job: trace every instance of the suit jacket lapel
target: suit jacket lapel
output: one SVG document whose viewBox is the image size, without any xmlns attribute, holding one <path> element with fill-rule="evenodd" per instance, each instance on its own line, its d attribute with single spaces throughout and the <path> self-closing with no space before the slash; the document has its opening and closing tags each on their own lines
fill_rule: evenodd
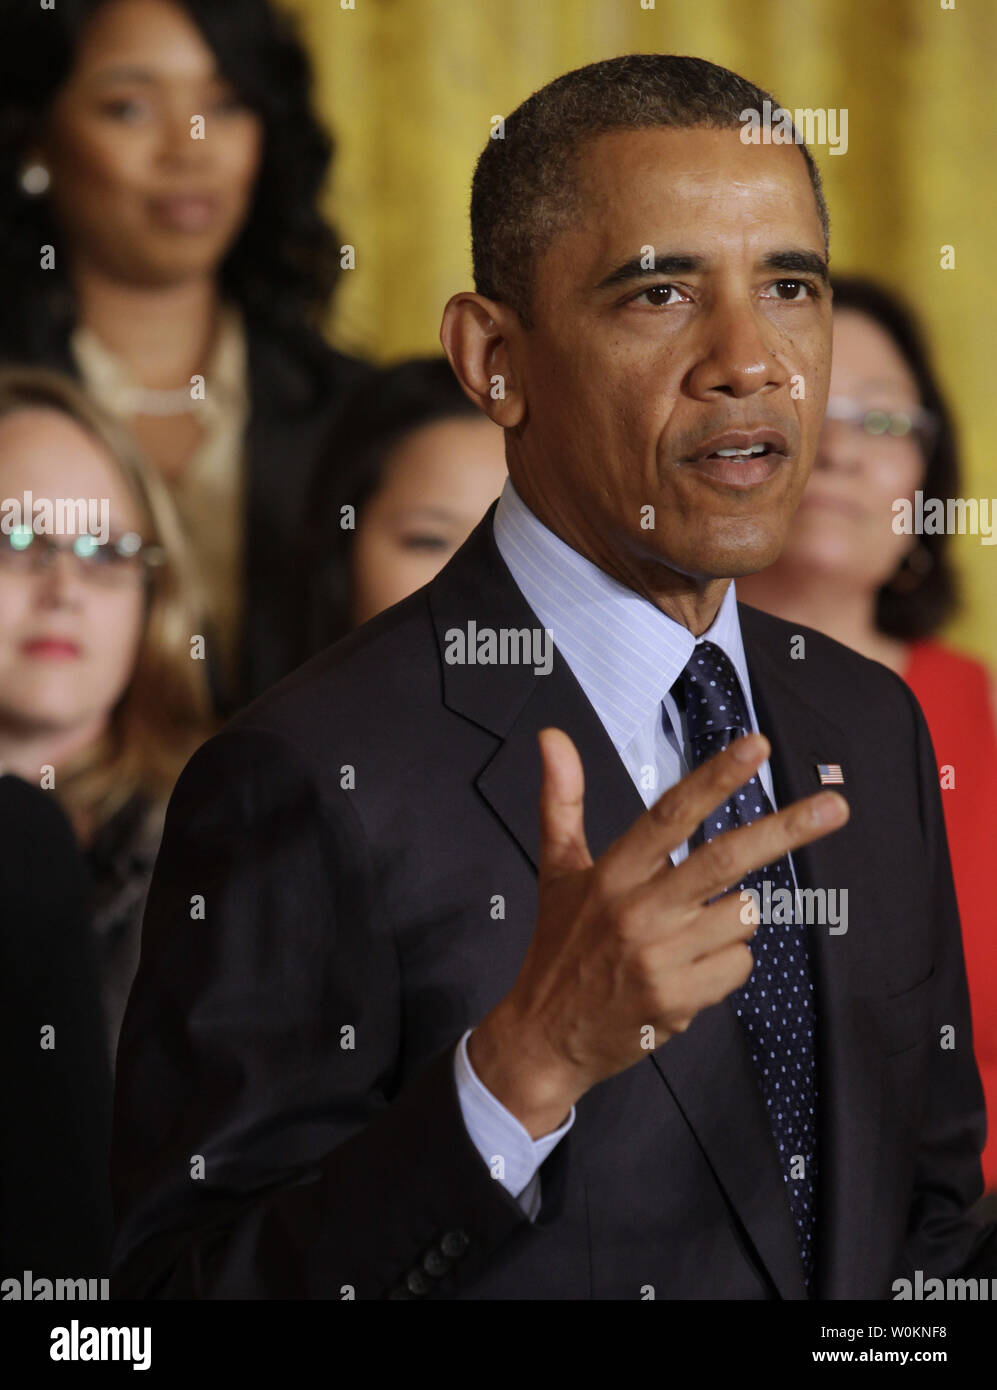
<svg viewBox="0 0 997 1390">
<path fill-rule="evenodd" d="M 817 1251 L 817 1296 L 822 1298 L 873 1297 L 876 1291 L 860 1287 L 864 1270 L 872 1266 L 864 1254 L 875 1226 L 874 1185 L 883 1079 L 881 1040 L 869 1030 L 869 1012 L 857 1006 L 875 970 L 876 923 L 889 908 L 876 881 L 863 870 L 868 861 L 860 830 L 853 824 L 792 854 L 799 887 L 848 890 L 848 932 L 832 935 L 826 925 L 807 928 L 817 993 L 819 1114 L 820 1120 L 819 1227 L 823 1240 Z M 821 790 L 817 764 L 838 761 L 848 770 L 850 752 L 859 757 L 851 736 L 800 695 L 800 680 L 790 680 L 788 648 L 774 649 L 763 618 L 749 607 L 738 605 L 759 726 L 772 742 L 771 768 L 779 808 Z M 848 799 L 848 782 L 839 789 Z"/>
</svg>

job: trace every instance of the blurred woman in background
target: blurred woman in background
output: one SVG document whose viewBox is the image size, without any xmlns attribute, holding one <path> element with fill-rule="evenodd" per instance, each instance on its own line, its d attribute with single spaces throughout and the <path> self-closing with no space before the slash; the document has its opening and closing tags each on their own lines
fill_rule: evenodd
<svg viewBox="0 0 997 1390">
<path fill-rule="evenodd" d="M 0 530 L 0 767 L 53 794 L 68 815 L 91 872 L 90 904 L 111 1060 L 138 957 L 142 908 L 161 832 L 166 800 L 185 761 L 208 732 L 208 688 L 195 642 L 197 601 L 181 527 L 163 482 L 143 462 L 125 431 L 98 411 L 72 382 L 42 369 L 0 368 L 0 495 L 6 510 Z M 92 499 L 106 503 L 107 534 L 42 534 L 36 521 L 7 509 L 28 493 L 36 510 L 41 500 Z"/>
<path fill-rule="evenodd" d="M 6 18 L 0 82 L 0 358 L 50 365 L 80 378 L 91 397 L 128 425 L 171 489 L 203 571 L 210 621 L 209 660 L 217 706 L 227 712 L 286 673 L 301 658 L 290 642 L 308 580 L 300 563 L 289 563 L 320 444 L 365 368 L 328 347 L 320 332 L 340 270 L 338 239 L 317 210 L 333 147 L 311 109 L 309 62 L 285 15 L 261 0 L 65 0 L 53 9 L 24 4 Z"/>
<path fill-rule="evenodd" d="M 0 868 L 4 883 L 4 910 L 0 920 L 0 1269 L 5 1277 L 28 1271 L 45 1278 L 102 1277 L 107 1274 L 113 1225 L 108 1173 L 112 1082 L 89 911 L 87 875 L 71 825 L 51 794 L 13 775 L 0 775 Z"/>
<path fill-rule="evenodd" d="M 894 529 L 897 499 L 959 497 L 960 473 L 952 418 L 930 364 L 924 341 L 909 311 L 888 291 L 863 279 L 833 280 L 833 354 L 828 408 L 814 468 L 779 560 L 764 572 L 736 580 L 739 599 L 787 620 L 815 628 L 894 670 L 911 686 L 926 716 L 940 772 L 943 804 L 961 918 L 972 1006 L 975 1048 L 986 1095 L 989 1131 L 983 1159 L 986 1188 L 997 1189 L 997 922 L 992 903 L 993 836 L 997 818 L 997 705 L 992 678 L 982 665 L 948 647 L 937 636 L 958 605 L 947 534 L 908 535 Z"/>
<path fill-rule="evenodd" d="M 321 472 L 312 501 L 308 568 L 315 576 L 310 609 L 308 648 L 314 653 L 430 581 L 456 551 L 501 492 L 506 476 L 504 433 L 466 398 L 445 357 L 408 360 L 380 371 L 355 395 L 330 443 L 330 466 Z"/>
</svg>

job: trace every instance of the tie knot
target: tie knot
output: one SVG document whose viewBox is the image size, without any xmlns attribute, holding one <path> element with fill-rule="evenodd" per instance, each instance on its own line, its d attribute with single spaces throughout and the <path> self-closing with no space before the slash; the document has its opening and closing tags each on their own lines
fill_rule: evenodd
<svg viewBox="0 0 997 1390">
<path fill-rule="evenodd" d="M 731 661 L 717 645 L 708 641 L 698 643 L 677 682 L 675 687 L 679 702 L 684 708 L 689 738 L 694 744 L 707 736 L 715 746 L 714 751 L 730 742 L 727 731 L 749 732 L 751 724 L 739 679 Z"/>
</svg>

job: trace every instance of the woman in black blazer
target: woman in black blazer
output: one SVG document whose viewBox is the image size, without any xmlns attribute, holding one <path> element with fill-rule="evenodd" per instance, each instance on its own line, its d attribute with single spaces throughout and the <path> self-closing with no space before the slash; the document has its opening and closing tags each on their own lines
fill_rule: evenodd
<svg viewBox="0 0 997 1390">
<path fill-rule="evenodd" d="M 106 1050 L 94 945 L 87 908 L 88 882 L 71 826 L 53 795 L 11 775 L 0 775 L 0 862 L 3 868 L 4 910 L 0 917 L 0 1277 L 22 1280 L 25 1270 L 44 1278 L 101 1278 L 107 1275 L 111 1221 L 108 1160 L 111 1102 L 111 1074 Z"/>
<path fill-rule="evenodd" d="M 289 671 L 304 655 L 301 615 L 309 578 L 297 555 L 304 502 L 323 440 L 367 368 L 327 346 L 320 329 L 347 254 L 318 208 L 333 149 L 311 107 L 309 62 L 286 17 L 266 0 L 174 0 L 152 6 L 117 6 L 98 0 L 46 9 L 21 5 L 8 24 L 0 67 L 0 359 L 51 365 L 80 378 L 92 398 L 128 425 L 173 491 L 205 581 L 207 646 L 217 709 L 226 714 Z"/>
</svg>

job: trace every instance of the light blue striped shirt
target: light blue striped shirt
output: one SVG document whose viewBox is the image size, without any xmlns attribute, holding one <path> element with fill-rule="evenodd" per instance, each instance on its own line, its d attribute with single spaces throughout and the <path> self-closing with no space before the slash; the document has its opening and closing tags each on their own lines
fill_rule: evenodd
<svg viewBox="0 0 997 1390">
<path fill-rule="evenodd" d="M 737 611 L 735 585 L 730 582 L 712 626 L 698 638 L 643 597 L 610 577 L 553 533 L 528 509 L 507 479 L 494 518 L 494 535 L 499 552 L 542 627 L 551 629 L 555 645 L 594 709 L 647 807 L 688 772 L 684 719 L 671 692 L 699 640 L 708 640 L 725 651 L 739 677 L 755 732 L 757 725 Z M 479 1153 L 533 1221 L 540 1208 L 539 1167 L 574 1122 L 574 1107 L 560 1128 L 534 1141 L 522 1124 L 489 1092 L 476 1076 L 467 1056 L 467 1029 L 455 1053 L 455 1073 L 463 1120 Z M 776 805 L 770 767 L 767 760 L 758 772 L 772 805 Z M 683 845 L 670 856 L 676 865 L 688 855 L 688 845 Z"/>
</svg>

